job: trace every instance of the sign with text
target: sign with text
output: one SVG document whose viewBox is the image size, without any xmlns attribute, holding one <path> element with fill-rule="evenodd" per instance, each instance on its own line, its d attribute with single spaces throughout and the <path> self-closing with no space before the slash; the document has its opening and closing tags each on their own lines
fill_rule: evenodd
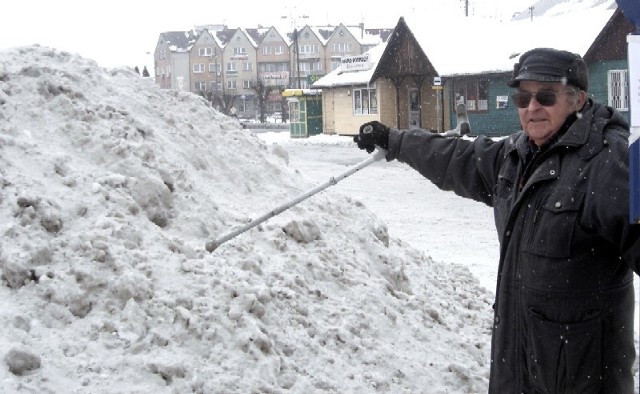
<svg viewBox="0 0 640 394">
<path fill-rule="evenodd" d="M 289 71 L 280 71 L 278 72 L 263 72 L 259 74 L 259 77 L 263 82 L 266 86 L 279 86 L 286 85 L 289 80 Z"/>
<path fill-rule="evenodd" d="M 367 53 L 362 55 L 345 57 L 341 58 L 341 67 L 342 71 L 359 71 L 368 70 L 372 68 L 372 64 Z"/>
</svg>

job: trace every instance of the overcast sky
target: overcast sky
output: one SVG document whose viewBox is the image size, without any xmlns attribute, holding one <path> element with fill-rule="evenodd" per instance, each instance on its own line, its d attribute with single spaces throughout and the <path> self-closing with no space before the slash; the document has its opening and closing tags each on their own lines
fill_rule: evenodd
<svg viewBox="0 0 640 394">
<path fill-rule="evenodd" d="M 151 72 L 153 65 L 152 56 L 160 31 L 188 30 L 199 24 L 225 24 L 230 27 L 255 27 L 259 24 L 269 26 L 295 20 L 300 24 L 356 24 L 364 21 L 365 27 L 395 27 L 399 17 L 419 11 L 430 11 L 436 19 L 450 12 L 463 12 L 464 4 L 462 0 L 395 0 L 392 7 L 368 5 L 365 9 L 354 2 L 339 0 L 324 0 L 318 9 L 301 8 L 298 2 L 287 0 L 283 1 L 245 0 L 240 8 L 237 2 L 193 2 L 185 3 L 163 0 L 149 1 L 113 0 L 97 7 L 96 2 L 81 0 L 33 0 L 4 2 L 0 16 L 0 49 L 25 45 L 39 44 L 78 53 L 95 60 L 103 67 L 146 65 Z M 504 18 L 524 9 L 536 0 L 470 0 L 470 12 L 476 15 Z M 184 4 L 185 8 L 176 7 L 176 4 Z"/>
</svg>

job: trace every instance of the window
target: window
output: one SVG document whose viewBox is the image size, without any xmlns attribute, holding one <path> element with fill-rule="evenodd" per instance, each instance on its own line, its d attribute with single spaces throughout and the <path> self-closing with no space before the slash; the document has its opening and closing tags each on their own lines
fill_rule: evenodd
<svg viewBox="0 0 640 394">
<path fill-rule="evenodd" d="M 243 83 L 243 88 L 246 89 L 250 89 L 252 84 L 251 85 L 251 80 L 244 80 Z"/>
<path fill-rule="evenodd" d="M 193 72 L 196 73 L 203 73 L 205 70 L 205 65 L 200 63 L 198 64 L 194 64 L 193 67 Z"/>
<path fill-rule="evenodd" d="M 496 109 L 504 109 L 508 107 L 509 97 L 510 96 L 502 95 L 498 95 L 500 96 L 496 96 Z"/>
<path fill-rule="evenodd" d="M 466 80 L 458 80 L 454 82 L 455 98 L 457 104 L 461 103 L 465 104 L 468 111 L 473 112 L 488 111 L 488 90 L 489 84 L 487 80 L 482 80 L 468 79 Z"/>
<path fill-rule="evenodd" d="M 239 55 L 246 54 L 247 52 L 246 48 L 242 47 L 234 47 L 233 50 L 233 54 L 235 55 Z"/>
<path fill-rule="evenodd" d="M 354 51 L 354 47 L 353 44 L 347 43 L 335 43 L 331 45 L 331 52 L 338 53 L 350 53 Z"/>
<path fill-rule="evenodd" d="M 318 53 L 319 51 L 319 46 L 317 45 L 306 44 L 304 45 L 300 45 L 300 53 Z"/>
<path fill-rule="evenodd" d="M 199 56 L 204 57 L 208 57 L 212 56 L 212 48 L 210 47 L 202 47 L 198 49 Z"/>
<path fill-rule="evenodd" d="M 313 71 L 322 71 L 322 63 L 318 62 L 301 62 L 299 66 L 300 66 L 299 70 L 304 73 L 312 72 Z"/>
<path fill-rule="evenodd" d="M 237 87 L 236 80 L 227 80 L 227 89 L 229 89 L 233 90 L 237 89 Z"/>
<path fill-rule="evenodd" d="M 218 72 L 218 74 L 221 70 L 221 65 L 217 63 L 209 63 L 209 72 Z"/>
<path fill-rule="evenodd" d="M 235 62 L 228 62 L 227 65 L 226 70 L 229 71 L 237 71 L 236 64 Z"/>
<path fill-rule="evenodd" d="M 272 63 L 261 63 L 257 66 L 259 66 L 259 71 L 262 72 L 273 72 L 277 71 L 276 68 L 276 64 Z"/>
<path fill-rule="evenodd" d="M 629 111 L 629 87 L 628 70 L 610 70 L 608 73 L 608 104 L 612 107 L 620 111 Z"/>
<path fill-rule="evenodd" d="M 163 49 L 162 48 L 159 52 L 159 60 L 163 60 L 166 59 L 166 51 Z"/>
<path fill-rule="evenodd" d="M 284 53 L 284 49 L 282 45 L 279 45 L 275 46 L 275 54 L 277 55 L 282 54 Z"/>
<path fill-rule="evenodd" d="M 377 104 L 376 89 L 368 89 L 353 89 L 352 94 L 353 108 L 354 114 L 374 114 L 378 113 L 377 108 Z"/>
<path fill-rule="evenodd" d="M 253 69 L 253 63 L 248 62 L 244 62 L 243 65 L 243 71 L 252 71 Z"/>
<path fill-rule="evenodd" d="M 273 54 L 273 47 L 269 46 L 264 46 L 263 49 L 263 55 L 269 55 Z"/>
<path fill-rule="evenodd" d="M 297 101 L 291 101 L 290 100 L 289 105 L 290 120 L 296 122 L 300 119 L 300 103 Z"/>
<path fill-rule="evenodd" d="M 488 111 L 488 98 L 489 82 L 486 80 L 479 80 L 478 83 L 478 94 L 477 105 L 478 111 Z"/>
<path fill-rule="evenodd" d="M 249 107 L 247 101 L 247 100 L 245 95 L 241 95 L 243 96 L 240 96 L 239 108 L 240 112 L 247 112 Z"/>
<path fill-rule="evenodd" d="M 206 87 L 206 82 L 198 81 L 199 82 L 195 82 L 195 89 L 197 92 L 200 91 L 205 91 Z"/>
</svg>

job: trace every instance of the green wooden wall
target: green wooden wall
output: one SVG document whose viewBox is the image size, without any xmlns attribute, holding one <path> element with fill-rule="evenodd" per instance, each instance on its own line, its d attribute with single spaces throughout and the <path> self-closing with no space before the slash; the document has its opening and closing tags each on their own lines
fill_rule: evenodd
<svg viewBox="0 0 640 394">
<path fill-rule="evenodd" d="M 510 97 L 514 90 L 507 85 L 511 77 L 511 73 L 506 74 L 496 74 L 477 76 L 489 80 L 488 95 L 488 111 L 478 112 L 469 112 L 468 114 L 472 132 L 473 135 L 483 135 L 491 137 L 505 136 L 521 129 L 516 107 L 513 104 Z M 497 108 L 497 96 L 509 96 L 506 108 Z M 456 114 L 452 112 L 450 121 L 453 127 L 456 123 Z M 456 97 L 450 97 L 450 109 L 455 107 L 454 101 Z M 452 84 L 454 79 L 447 79 L 446 84 Z"/>
<path fill-rule="evenodd" d="M 468 112 L 469 118 L 473 135 L 484 135 L 492 137 L 505 136 L 521 129 L 517 113 L 517 109 L 510 98 L 515 89 L 508 87 L 507 83 L 511 77 L 511 72 L 502 74 L 476 75 L 476 79 L 481 78 L 489 81 L 488 102 L 488 111 L 482 112 Z M 589 65 L 589 94 L 594 100 L 603 104 L 608 104 L 608 70 L 627 69 L 627 61 L 621 60 L 614 61 L 599 61 Z M 506 108 L 497 108 L 497 96 L 509 96 Z M 445 80 L 445 84 L 449 87 L 448 92 L 452 91 L 452 87 L 456 80 L 469 77 L 450 77 Z M 450 116 L 451 125 L 455 126 L 456 120 L 456 114 L 452 112 Z M 448 97 L 449 103 L 449 108 L 455 108 L 454 97 Z M 631 114 L 627 111 L 621 113 L 629 122 Z"/>
<path fill-rule="evenodd" d="M 589 65 L 589 96 L 594 99 L 594 100 L 606 105 L 608 104 L 608 70 L 623 70 L 628 69 L 627 61 L 618 60 L 616 61 L 600 61 L 590 64 Z M 630 115 L 629 111 L 621 111 L 621 113 L 629 123 L 630 120 Z"/>
</svg>

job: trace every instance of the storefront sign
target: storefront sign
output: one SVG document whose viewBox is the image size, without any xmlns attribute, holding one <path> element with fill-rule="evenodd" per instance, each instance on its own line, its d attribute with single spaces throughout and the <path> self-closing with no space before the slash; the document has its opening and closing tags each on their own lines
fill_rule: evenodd
<svg viewBox="0 0 640 394">
<path fill-rule="evenodd" d="M 372 65 L 369 59 L 369 54 L 362 54 L 364 55 L 344 57 L 341 60 L 341 67 L 342 71 L 358 71 L 367 70 L 371 69 Z"/>
</svg>

